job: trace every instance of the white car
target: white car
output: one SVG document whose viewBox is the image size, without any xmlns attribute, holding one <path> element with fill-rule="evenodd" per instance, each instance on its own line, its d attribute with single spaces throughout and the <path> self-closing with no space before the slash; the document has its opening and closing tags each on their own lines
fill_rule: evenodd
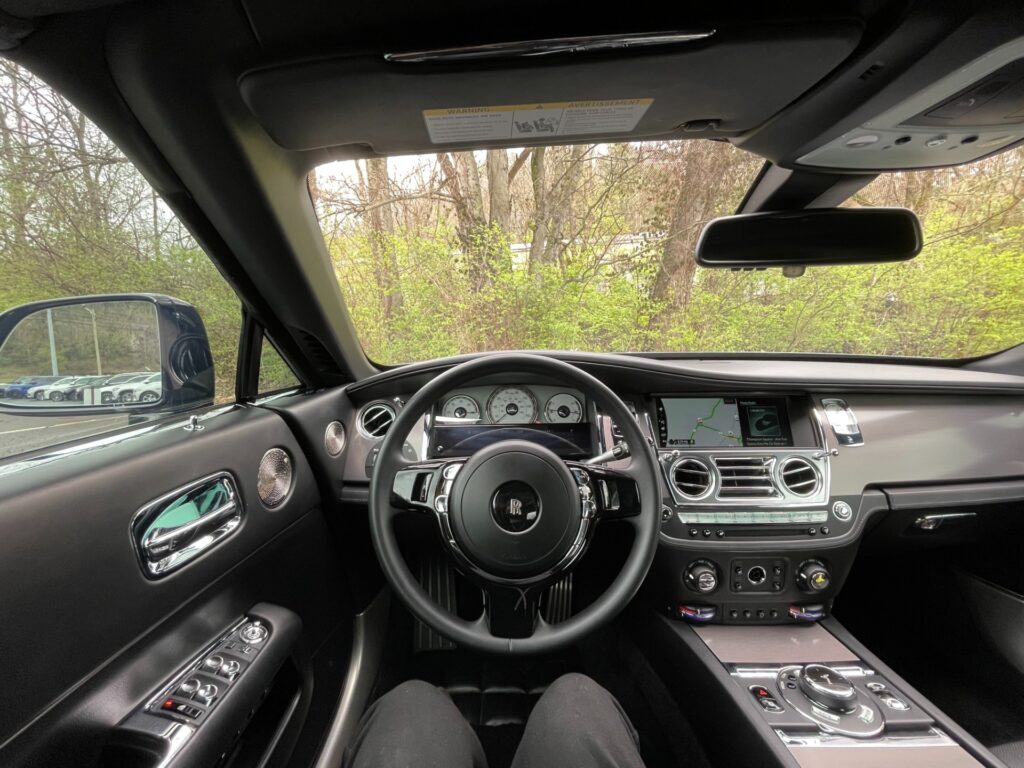
<svg viewBox="0 0 1024 768">
<path fill-rule="evenodd" d="M 65 399 L 67 390 L 74 386 L 75 383 L 81 376 L 67 376 L 52 382 L 33 387 L 28 390 L 26 397 L 38 400 L 46 400 L 61 401 Z"/>
<path fill-rule="evenodd" d="M 99 388 L 100 402 L 104 404 L 116 402 L 129 402 L 134 396 L 134 389 L 133 385 L 138 385 L 155 374 L 148 373 L 139 373 L 130 376 L 126 374 L 122 375 L 126 378 L 116 377 L 120 380 Z"/>
<path fill-rule="evenodd" d="M 117 391 L 117 399 L 121 402 L 130 402 L 153 403 L 161 399 L 162 393 L 162 374 L 158 372 L 150 375 L 140 381 L 133 381 L 125 384 Z"/>
</svg>

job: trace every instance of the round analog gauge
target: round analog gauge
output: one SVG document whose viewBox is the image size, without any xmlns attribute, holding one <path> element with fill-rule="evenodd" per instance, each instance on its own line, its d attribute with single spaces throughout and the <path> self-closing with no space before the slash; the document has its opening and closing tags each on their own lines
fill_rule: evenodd
<svg viewBox="0 0 1024 768">
<path fill-rule="evenodd" d="M 493 423 L 497 424 L 532 423 L 537 417 L 537 406 L 534 397 L 528 390 L 518 387 L 504 387 L 494 391 L 487 402 L 487 413 Z"/>
<path fill-rule="evenodd" d="M 544 415 L 547 422 L 552 423 L 576 423 L 582 421 L 583 411 L 582 404 L 578 398 L 568 393 L 560 393 L 551 397 L 547 402 L 544 409 Z"/>
<path fill-rule="evenodd" d="M 443 405 L 441 415 L 445 418 L 452 419 L 476 421 L 480 419 L 480 409 L 478 404 L 472 397 L 465 395 L 455 395 L 447 400 Z"/>
</svg>

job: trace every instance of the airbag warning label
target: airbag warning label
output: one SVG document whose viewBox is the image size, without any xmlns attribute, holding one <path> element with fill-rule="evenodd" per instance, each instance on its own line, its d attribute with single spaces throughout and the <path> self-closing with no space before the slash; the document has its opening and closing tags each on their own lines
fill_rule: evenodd
<svg viewBox="0 0 1024 768">
<path fill-rule="evenodd" d="M 618 133 L 632 131 L 655 100 L 651 98 L 606 100 L 456 108 L 423 110 L 423 117 L 432 143 L 462 143 L 525 138 L 540 139 L 547 137 Z"/>
</svg>

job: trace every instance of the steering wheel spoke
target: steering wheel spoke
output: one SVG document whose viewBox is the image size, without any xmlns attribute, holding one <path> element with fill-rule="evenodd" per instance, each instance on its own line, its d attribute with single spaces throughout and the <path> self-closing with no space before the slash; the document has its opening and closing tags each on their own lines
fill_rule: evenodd
<svg viewBox="0 0 1024 768">
<path fill-rule="evenodd" d="M 392 486 L 391 503 L 396 509 L 423 512 L 447 512 L 447 500 L 455 477 L 465 462 L 464 460 L 451 460 L 447 461 L 412 462 L 395 471 Z"/>
<path fill-rule="evenodd" d="M 578 485 L 583 506 L 583 515 L 592 519 L 601 520 L 630 518 L 638 516 L 641 512 L 640 496 L 637 481 L 631 468 L 617 469 L 577 462 L 566 462 Z"/>
<path fill-rule="evenodd" d="M 491 584 L 483 586 L 484 596 L 484 611 L 481 618 L 487 631 L 492 637 L 518 639 L 533 637 L 544 623 L 540 611 L 540 602 L 544 589 L 538 586 L 520 588 Z"/>
</svg>

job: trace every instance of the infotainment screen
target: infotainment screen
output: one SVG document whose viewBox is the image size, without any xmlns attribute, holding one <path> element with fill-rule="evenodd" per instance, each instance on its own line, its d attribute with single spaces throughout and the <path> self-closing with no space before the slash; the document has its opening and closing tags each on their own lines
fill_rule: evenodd
<svg viewBox="0 0 1024 768">
<path fill-rule="evenodd" d="M 792 436 L 784 399 L 719 397 L 715 398 L 661 398 L 656 401 L 659 426 L 659 436 L 662 447 L 684 449 L 690 447 L 787 447 L 792 445 Z"/>
</svg>

